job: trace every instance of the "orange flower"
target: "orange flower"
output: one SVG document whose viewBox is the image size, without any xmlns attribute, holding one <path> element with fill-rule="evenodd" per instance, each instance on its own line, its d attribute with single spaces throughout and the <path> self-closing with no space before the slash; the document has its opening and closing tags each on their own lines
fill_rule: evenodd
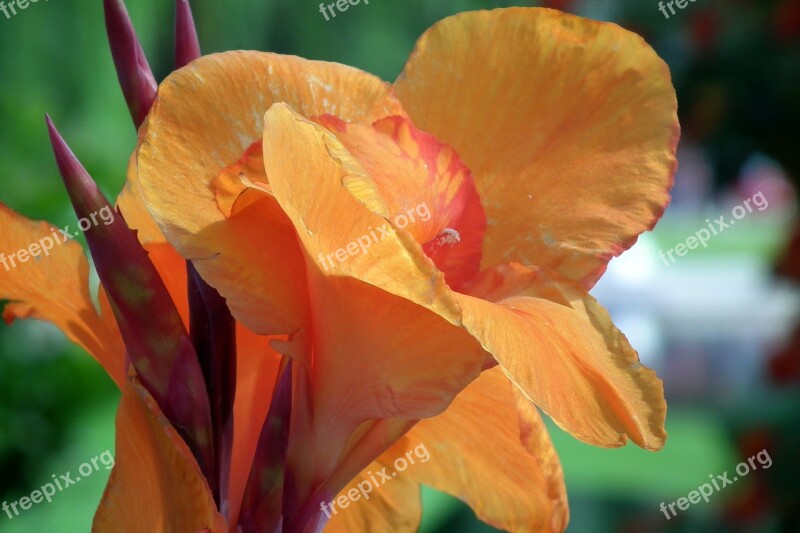
<svg viewBox="0 0 800 533">
<path fill-rule="evenodd" d="M 578 439 L 600 446 L 620 446 L 629 438 L 648 450 L 663 447 L 666 408 L 662 386 L 588 291 L 609 263 L 656 223 L 668 203 L 678 135 L 675 96 L 666 66 L 640 38 L 618 27 L 543 9 L 521 8 L 465 13 L 441 21 L 422 36 L 404 71 L 393 86 L 351 67 L 266 53 L 232 52 L 200 57 L 186 0 L 178 3 L 177 70 L 157 88 L 120 1 L 106 0 L 108 33 L 139 140 L 118 205 L 122 218 L 86 233 L 103 286 L 98 313 L 86 293 L 86 261 L 72 242 L 48 260 L 0 276 L 0 297 L 16 301 L 5 309 L 5 318 L 34 317 L 54 322 L 102 363 L 123 391 L 117 421 L 116 465 L 94 522 L 97 531 L 329 531 L 416 530 L 420 519 L 419 485 L 423 483 L 466 500 L 481 520 L 509 531 L 562 531 L 569 515 L 561 468 L 536 406 Z M 56 157 L 79 217 L 108 204 L 50 124 Z M 422 443 L 430 450 L 430 462 L 418 463 L 346 510 L 333 504 Z M 45 228 L 4 209 L 0 215 L 13 229 L 4 247 L 22 246 Z"/>
</svg>

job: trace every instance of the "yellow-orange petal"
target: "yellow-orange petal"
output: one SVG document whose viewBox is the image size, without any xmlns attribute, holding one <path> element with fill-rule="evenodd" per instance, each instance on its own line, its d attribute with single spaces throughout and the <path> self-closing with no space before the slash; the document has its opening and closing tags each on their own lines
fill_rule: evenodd
<svg viewBox="0 0 800 533">
<path fill-rule="evenodd" d="M 369 228 L 390 224 L 380 194 L 355 160 L 331 133 L 279 103 L 265 115 L 264 164 L 275 197 L 291 221 L 304 255 L 307 285 L 313 297 L 309 304 L 310 318 L 298 334 L 296 360 L 309 376 L 309 419 L 314 421 L 311 437 L 297 441 L 297 425 L 292 425 L 292 441 L 304 444 L 290 450 L 290 463 L 308 476 L 325 476 L 332 473 L 352 432 L 365 420 L 388 418 L 423 418 L 441 413 L 457 393 L 477 376 L 485 354 L 477 342 L 461 329 L 458 309 L 442 276 L 407 231 L 392 232 L 370 246 L 366 253 L 350 253 L 345 261 L 327 267 L 319 262 L 319 254 L 328 254 L 370 232 Z M 349 474 L 355 475 L 367 462 Z"/>
<path fill-rule="evenodd" d="M 608 261 L 632 245 L 640 233 L 653 227 L 664 211 L 676 166 L 675 151 L 679 134 L 676 98 L 667 66 L 640 37 L 613 24 L 597 22 L 552 10 L 533 8 L 513 8 L 462 13 L 438 22 L 422 36 L 394 87 L 413 123 L 453 146 L 474 174 L 489 223 L 483 251 L 484 269 L 510 260 L 551 268 L 590 287 L 604 270 Z"/>
<path fill-rule="evenodd" d="M 298 277 L 297 265 L 290 261 L 275 261 L 287 245 L 260 226 L 233 229 L 226 226 L 225 214 L 219 208 L 212 183 L 224 169 L 239 161 L 247 148 L 262 137 L 264 112 L 275 102 L 288 102 L 301 113 L 310 116 L 331 113 L 351 121 L 368 123 L 388 114 L 403 114 L 388 84 L 360 70 L 342 65 L 259 52 L 227 52 L 203 57 L 169 76 L 160 86 L 158 96 L 140 134 L 141 139 L 137 152 L 138 183 L 148 209 L 168 239 L 185 258 L 204 258 L 195 265 L 203 278 L 233 304 L 233 315 L 259 333 L 290 333 L 299 326 L 303 311 L 301 286 L 291 284 Z M 249 294 L 242 294 L 243 280 L 258 283 L 248 285 Z M 262 252 L 262 257 L 252 258 L 253 249 Z M 230 245 L 220 250 L 219 242 L 226 242 Z"/>
<path fill-rule="evenodd" d="M 124 384 L 116 424 L 115 466 L 95 516 L 92 531 L 99 533 L 112 532 L 116 533 L 150 531 L 196 532 L 206 530 L 210 533 L 227 533 L 223 518 L 219 514 L 208 486 L 190 450 L 160 411 L 151 396 L 137 382 Z"/>
<path fill-rule="evenodd" d="M 481 520 L 499 529 L 517 532 L 559 532 L 565 529 L 569 516 L 566 493 L 561 465 L 543 422 L 535 407 L 526 399 L 516 395 L 513 386 L 498 367 L 485 372 L 457 397 L 444 414 L 422 421 L 407 434 L 406 438 L 381 456 L 381 462 L 389 465 L 400 456 L 416 462 L 397 475 L 387 486 L 400 479 L 409 479 L 455 496 L 467 503 Z"/>
<path fill-rule="evenodd" d="M 229 218 L 213 224 L 184 241 L 193 247 L 207 246 L 208 255 L 193 258 L 193 263 L 205 281 L 215 288 L 226 300 L 233 316 L 253 331 L 260 334 L 291 333 L 299 329 L 306 319 L 308 299 L 304 275 L 305 266 L 296 238 L 294 229 L 274 198 L 266 195 L 260 196 L 253 190 L 253 194 L 241 194 Z"/>
<path fill-rule="evenodd" d="M 441 274 L 424 254 L 415 239 L 407 232 L 394 226 L 387 206 L 378 188 L 359 163 L 329 131 L 297 114 L 285 104 L 276 104 L 265 114 L 264 148 L 264 164 L 276 199 L 294 226 L 308 261 L 309 277 L 315 272 L 331 276 L 344 276 L 358 279 L 428 308 L 455 324 L 459 323 L 458 308 Z M 298 154 L 297 158 L 288 158 L 283 154 Z M 377 235 L 379 228 L 387 230 Z"/>
<path fill-rule="evenodd" d="M 339 503 L 327 508 L 331 518 L 323 531 L 327 533 L 379 532 L 410 533 L 418 531 L 422 513 L 420 489 L 419 484 L 407 477 L 397 477 L 384 486 L 375 487 L 370 478 L 370 474 L 381 470 L 385 465 L 379 461 L 375 461 L 351 481 L 331 502 L 343 497 L 341 501 L 348 506 L 343 509 Z M 363 493 L 357 487 L 362 483 Z M 361 494 L 366 494 L 366 498 Z"/>
<path fill-rule="evenodd" d="M 0 204 L 0 253 L 0 301 L 9 300 L 3 309 L 3 317 L 7 324 L 16 319 L 32 318 L 47 321 L 60 328 L 70 340 L 83 348 L 103 366 L 113 380 L 120 386 L 124 380 L 124 346 L 113 316 L 110 312 L 98 312 L 93 303 L 89 291 L 89 267 L 81 245 L 74 241 L 63 242 L 65 238 L 58 229 L 46 222 L 34 222 Z"/>
<path fill-rule="evenodd" d="M 628 437 L 645 449 L 660 449 L 666 438 L 664 426 L 666 410 L 662 384 L 653 371 L 640 364 L 637 354 L 625 337 L 613 324 L 606 310 L 576 283 L 563 279 L 555 280 L 543 271 L 510 264 L 484 275 L 499 281 L 495 288 L 476 297 L 462 294 L 456 295 L 463 309 L 465 327 L 479 339 L 487 351 L 491 353 L 511 380 L 561 427 L 577 438 L 593 445 L 612 447 L 624 445 Z M 494 303 L 480 297 L 499 298 Z M 492 284 L 480 284 L 483 290 Z"/>
<path fill-rule="evenodd" d="M 145 206 L 141 193 L 137 175 L 138 173 L 136 152 L 129 158 L 126 183 L 117 198 L 117 206 L 129 228 L 137 231 L 137 238 L 143 244 L 167 242 L 165 238 Z"/>
</svg>

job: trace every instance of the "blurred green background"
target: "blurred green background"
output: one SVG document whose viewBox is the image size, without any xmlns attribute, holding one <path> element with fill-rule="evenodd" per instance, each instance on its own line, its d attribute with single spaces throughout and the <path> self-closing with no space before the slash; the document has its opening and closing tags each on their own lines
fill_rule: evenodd
<svg viewBox="0 0 800 533">
<path fill-rule="evenodd" d="M 670 64 L 679 97 L 683 130 L 673 203 L 659 227 L 613 265 L 595 292 L 650 366 L 664 379 L 669 405 L 667 446 L 656 454 L 633 448 L 602 450 L 582 444 L 552 426 L 553 438 L 563 463 L 571 505 L 571 532 L 723 531 L 800 531 L 799 461 L 800 335 L 791 333 L 798 315 L 798 246 L 791 246 L 796 209 L 794 183 L 800 174 L 800 7 L 798 0 L 728 1 L 697 0 L 667 19 L 653 0 L 551 0 L 545 4 L 594 18 L 616 22 L 643 35 Z M 135 138 L 107 46 L 100 0 L 54 0 L 33 4 L 9 20 L 0 14 L 0 201 L 29 216 L 59 225 L 74 224 L 74 217 L 54 165 L 43 120 L 46 111 L 109 196 L 119 191 Z M 0 326 L 0 501 L 13 501 L 113 446 L 114 414 L 119 394 L 101 369 L 47 324 L 22 322 Z M 393 81 L 418 37 L 434 21 L 463 10 L 542 3 L 465 0 L 371 0 L 326 23 L 315 0 L 194 0 L 193 6 L 204 53 L 242 48 L 265 50 L 351 64 Z M 108 473 L 105 469 L 10 521 L 0 513 L 0 531 L 88 531 Z M 157 77 L 162 78 L 171 70 L 173 6 L 169 0 L 134 0 L 127 6 Z M 771 205 L 673 265 L 662 264 L 656 252 L 670 248 L 760 190 Z M 754 473 L 668 521 L 659 510 L 660 502 L 671 502 L 762 449 L 768 450 L 774 466 Z M 493 531 L 475 520 L 469 508 L 451 498 L 427 490 L 422 531 Z"/>
</svg>

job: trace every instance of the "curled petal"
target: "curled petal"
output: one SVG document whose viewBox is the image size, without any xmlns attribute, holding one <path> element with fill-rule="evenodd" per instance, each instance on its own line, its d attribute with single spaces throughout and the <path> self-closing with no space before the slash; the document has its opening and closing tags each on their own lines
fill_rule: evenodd
<svg viewBox="0 0 800 533">
<path fill-rule="evenodd" d="M 473 293 L 494 300 L 494 302 L 458 293 L 464 316 L 464 325 L 498 361 L 503 370 L 525 395 L 551 416 L 558 425 L 576 437 L 590 444 L 610 447 L 624 445 L 628 437 L 645 449 L 661 449 L 667 436 L 664 427 L 666 408 L 662 384 L 653 371 L 640 364 L 637 354 L 625 337 L 613 324 L 607 312 L 579 284 L 561 279 L 556 280 L 544 272 L 516 265 L 509 265 L 483 274 L 495 283 L 480 283 Z"/>
<path fill-rule="evenodd" d="M 448 285 L 454 289 L 479 272 L 486 219 L 469 169 L 463 164 L 454 150 L 431 135 L 417 129 L 408 118 L 399 116 L 386 117 L 377 121 L 371 126 L 347 123 L 333 116 L 327 115 L 316 120 L 327 127 L 356 159 L 373 181 L 387 207 L 390 220 L 410 233 L 444 274 Z"/>
<path fill-rule="evenodd" d="M 291 221 L 303 252 L 308 288 L 314 297 L 309 304 L 310 319 L 291 343 L 312 387 L 307 412 L 316 423 L 305 432 L 294 424 L 290 462 L 299 486 L 310 489 L 317 479 L 335 475 L 344 482 L 325 487 L 334 494 L 348 481 L 373 459 L 346 446 L 353 432 L 364 422 L 373 419 L 418 419 L 442 413 L 454 396 L 478 375 L 485 354 L 478 344 L 458 326 L 461 317 L 443 277 L 408 233 L 393 230 L 371 246 L 367 253 L 353 253 L 354 247 L 348 245 L 378 227 L 391 226 L 379 193 L 355 160 L 329 131 L 291 111 L 285 104 L 277 104 L 265 115 L 264 164 L 274 195 Z M 321 265 L 318 256 L 328 254 L 343 246 L 351 250 L 347 259 L 332 268 Z M 343 457 L 361 457 L 350 465 L 349 478 L 335 470 Z M 389 428 L 380 428 L 384 447 L 400 436 Z M 374 449 L 376 438 L 371 438 L 362 444 Z M 359 335 L 352 335 L 352 325 L 359 324 Z M 295 159 L 282 156 L 286 153 L 303 154 Z M 305 418 L 292 416 L 293 424 Z"/>
<path fill-rule="evenodd" d="M 447 411 L 440 416 L 422 421 L 409 432 L 405 439 L 381 456 L 381 460 L 390 465 L 395 458 L 406 457 L 415 462 L 395 478 L 409 479 L 455 496 L 465 501 L 482 521 L 502 530 L 513 531 L 562 532 L 566 527 L 569 514 L 561 464 L 540 415 L 530 401 L 516 394 L 513 386 L 498 367 L 485 372 L 459 395 Z"/>
</svg>

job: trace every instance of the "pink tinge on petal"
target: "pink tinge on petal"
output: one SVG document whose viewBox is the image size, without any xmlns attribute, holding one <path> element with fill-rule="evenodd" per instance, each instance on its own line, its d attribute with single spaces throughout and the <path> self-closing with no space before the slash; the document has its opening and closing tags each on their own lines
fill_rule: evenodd
<svg viewBox="0 0 800 533">
<path fill-rule="evenodd" d="M 426 254 L 444 274 L 449 287 L 455 289 L 478 273 L 482 256 L 481 251 L 486 225 L 486 218 L 471 172 L 461 160 L 455 150 L 432 135 L 416 128 L 407 117 L 391 116 L 380 119 L 371 126 L 348 123 L 332 115 L 323 115 L 314 119 L 330 130 L 358 161 L 376 185 L 388 209 L 390 222 L 397 228 L 409 232 L 423 248 Z"/>
</svg>

